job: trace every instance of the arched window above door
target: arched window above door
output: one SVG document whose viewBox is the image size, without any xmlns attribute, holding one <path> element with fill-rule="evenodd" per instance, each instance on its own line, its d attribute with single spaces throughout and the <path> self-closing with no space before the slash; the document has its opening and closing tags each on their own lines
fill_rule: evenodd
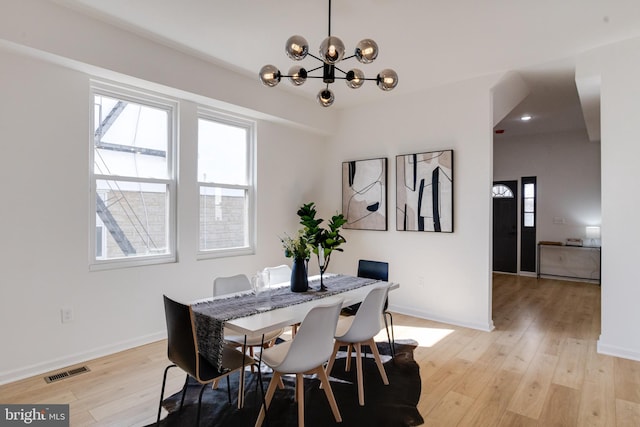
<svg viewBox="0 0 640 427">
<path fill-rule="evenodd" d="M 495 184 L 492 188 L 492 197 L 497 198 L 514 198 L 514 195 L 511 189 L 507 186 L 503 184 Z"/>
</svg>

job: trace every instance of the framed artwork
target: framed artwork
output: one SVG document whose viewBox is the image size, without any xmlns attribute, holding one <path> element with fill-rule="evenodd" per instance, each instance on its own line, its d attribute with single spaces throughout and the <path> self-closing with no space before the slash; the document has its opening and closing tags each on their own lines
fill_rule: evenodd
<svg viewBox="0 0 640 427">
<path fill-rule="evenodd" d="M 343 227 L 347 229 L 376 230 L 387 230 L 386 178 L 387 174 L 387 158 L 372 159 L 343 162 L 342 167 L 342 212 L 347 222 Z"/>
<path fill-rule="evenodd" d="M 400 231 L 416 231 L 453 232 L 453 150 L 440 151 L 396 156 L 396 229 Z"/>
</svg>

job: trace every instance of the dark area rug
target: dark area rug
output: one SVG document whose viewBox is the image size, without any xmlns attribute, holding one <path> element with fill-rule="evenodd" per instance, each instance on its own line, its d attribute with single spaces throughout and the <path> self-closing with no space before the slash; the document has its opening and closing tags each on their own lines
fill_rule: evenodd
<svg viewBox="0 0 640 427">
<path fill-rule="evenodd" d="M 419 368 L 413 357 L 417 342 L 410 340 L 396 341 L 396 358 L 392 361 L 388 343 L 377 343 L 390 384 L 384 385 L 371 355 L 364 361 L 365 406 L 358 405 L 355 359 L 353 359 L 350 373 L 345 371 L 345 354 L 336 359 L 330 381 L 343 421 L 336 423 L 323 390 L 319 388 L 320 381 L 313 377 L 305 377 L 305 423 L 306 427 L 351 426 L 368 425 L 382 427 L 421 426 L 423 420 L 416 407 L 420 397 L 421 383 Z M 259 389 L 256 395 L 257 374 L 246 373 L 246 399 L 244 408 L 238 411 L 236 404 L 239 374 L 231 375 L 231 385 L 232 405 L 228 402 L 226 380 L 221 381 L 218 389 L 214 390 L 208 385 L 203 396 L 200 426 L 253 426 L 261 404 L 261 395 Z M 273 427 L 297 426 L 297 404 L 294 400 L 294 376 L 283 377 L 285 390 L 277 389 L 268 411 L 268 419 L 263 425 Z M 181 391 L 165 399 L 163 405 L 170 414 L 160 422 L 160 426 L 195 426 L 198 394 L 201 386 L 195 382 L 190 382 L 182 411 L 178 411 L 181 397 Z M 263 372 L 263 381 L 265 392 L 271 378 L 270 372 Z"/>
</svg>

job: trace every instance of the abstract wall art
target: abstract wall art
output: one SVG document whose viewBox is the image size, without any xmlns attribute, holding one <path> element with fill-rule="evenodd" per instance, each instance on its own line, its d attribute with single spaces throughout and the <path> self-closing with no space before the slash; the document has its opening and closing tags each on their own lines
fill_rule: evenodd
<svg viewBox="0 0 640 427">
<path fill-rule="evenodd" d="M 440 151 L 396 156 L 396 229 L 402 231 L 418 231 L 453 232 L 453 150 Z"/>
<path fill-rule="evenodd" d="M 372 159 L 343 162 L 342 167 L 342 213 L 347 221 L 343 228 L 351 229 L 372 230 L 387 230 L 387 213 L 386 190 L 387 158 Z"/>
</svg>

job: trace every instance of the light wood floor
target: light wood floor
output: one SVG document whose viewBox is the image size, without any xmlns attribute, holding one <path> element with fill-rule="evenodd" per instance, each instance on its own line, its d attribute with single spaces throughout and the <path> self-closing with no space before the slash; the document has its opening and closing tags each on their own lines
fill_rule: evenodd
<svg viewBox="0 0 640 427">
<path fill-rule="evenodd" d="M 596 354 L 596 344 L 600 331 L 600 289 L 597 285 L 502 275 L 495 275 L 494 280 L 493 307 L 494 332 L 483 332 L 394 314 L 397 339 L 408 338 L 416 340 L 421 344 L 414 354 L 421 367 L 422 393 L 418 408 L 428 426 L 640 426 L 640 363 Z M 72 426 L 99 425 L 129 426 L 149 423 L 155 420 L 163 370 L 166 365 L 166 345 L 163 341 L 87 362 L 91 372 L 48 384 L 40 376 L 0 387 L 0 403 L 70 403 Z M 180 389 L 185 377 L 174 369 L 168 384 L 169 394 Z"/>
</svg>

